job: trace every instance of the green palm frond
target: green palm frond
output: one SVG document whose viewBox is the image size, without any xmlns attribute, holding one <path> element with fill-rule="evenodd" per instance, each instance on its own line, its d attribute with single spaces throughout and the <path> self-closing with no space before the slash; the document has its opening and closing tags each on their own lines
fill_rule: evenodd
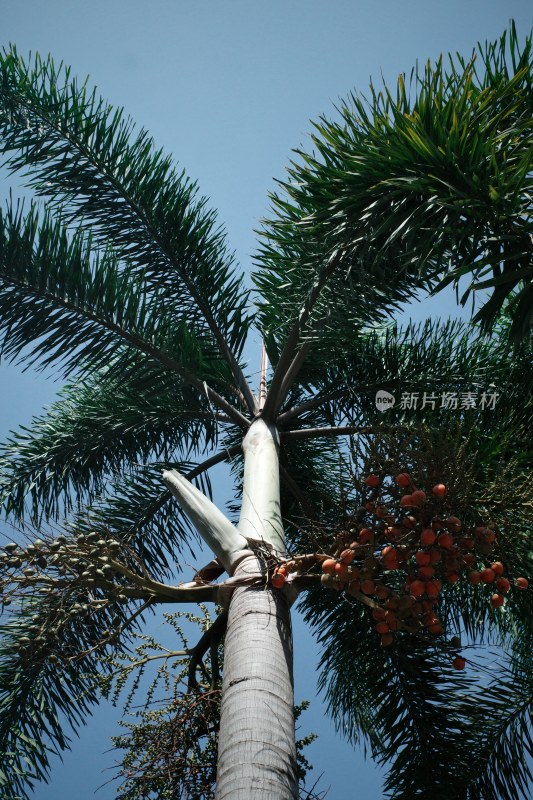
<svg viewBox="0 0 533 800">
<path fill-rule="evenodd" d="M 181 555 L 186 551 L 194 558 L 193 543 L 199 543 L 198 535 L 176 501 L 164 487 L 161 478 L 163 465 L 151 464 L 109 483 L 106 492 L 94 500 L 92 504 L 80 510 L 74 518 L 65 525 L 67 531 L 73 535 L 95 531 L 101 533 L 103 538 L 111 537 L 128 544 L 154 575 L 168 576 L 174 573 L 186 559 Z M 208 475 L 201 473 L 193 481 L 207 496 L 211 496 L 211 487 Z M 171 462 L 171 466 L 185 475 L 195 469 L 195 464 Z"/>
<path fill-rule="evenodd" d="M 319 347 L 311 351 L 298 377 L 298 383 L 309 393 L 300 402 L 313 398 L 318 394 L 333 395 L 331 407 L 337 415 L 354 419 L 362 413 L 367 422 L 371 419 L 388 419 L 391 415 L 377 414 L 374 402 L 376 389 L 387 388 L 395 394 L 399 403 L 402 391 L 417 392 L 422 403 L 423 392 L 461 390 L 477 384 L 486 387 L 504 377 L 513 359 L 504 343 L 481 337 L 475 328 L 459 321 L 429 321 L 400 327 L 394 324 L 367 331 L 353 337 L 351 344 L 336 355 Z M 297 404 L 290 395 L 285 402 L 288 407 Z M 305 415 L 308 420 L 319 410 Z M 498 364 L 498 355 L 502 363 Z"/>
<path fill-rule="evenodd" d="M 416 742 L 422 743 L 427 735 L 433 739 L 437 737 L 436 731 L 430 732 L 431 706 L 435 705 L 441 716 L 440 724 L 451 730 L 456 721 L 451 706 L 449 719 L 446 719 L 446 711 L 452 698 L 451 686 L 454 679 L 457 689 L 466 688 L 465 678 L 446 669 L 436 655 L 431 655 L 427 647 L 414 641 L 399 643 L 392 652 L 380 646 L 369 609 L 349 602 L 339 603 L 335 594 L 317 590 L 309 593 L 301 602 L 301 609 L 307 622 L 313 627 L 322 649 L 319 688 L 325 691 L 329 708 L 337 726 L 351 742 L 356 742 L 361 734 L 368 741 L 374 753 L 384 752 L 385 746 L 390 757 L 399 748 L 407 747 L 409 735 Z M 400 684 L 401 674 L 394 674 L 401 664 L 421 692 L 420 702 L 424 703 L 424 717 L 428 730 L 424 732 L 416 724 L 416 720 L 409 721 L 407 702 Z"/>
<path fill-rule="evenodd" d="M 473 676 L 469 676 L 468 693 L 464 699 L 465 708 L 472 716 L 471 726 L 447 732 L 447 749 L 424 765 L 417 759 L 409 759 L 405 749 L 394 763 L 386 783 L 388 796 L 397 800 L 408 800 L 432 796 L 443 799 L 449 797 L 457 800 L 527 800 L 533 777 L 531 770 L 531 759 L 533 755 L 533 690 L 530 654 L 528 667 L 520 672 L 506 664 L 500 665 L 495 672 L 494 664 L 488 665 L 493 678 L 487 687 L 482 679 L 475 684 Z M 440 786 L 435 779 L 438 771 L 442 772 Z M 426 775 L 425 785 L 419 781 L 424 771 Z M 449 778 L 446 788 L 446 773 Z M 488 669 L 480 664 L 483 670 Z"/>
<path fill-rule="evenodd" d="M 26 215 L 21 208 L 10 207 L 5 214 L 0 212 L 0 330 L 2 334 L 2 354 L 9 359 L 21 358 L 32 363 L 36 361 L 43 367 L 60 362 L 65 372 L 93 369 L 106 365 L 119 349 L 127 347 L 168 368 L 187 375 L 196 372 L 208 379 L 214 374 L 227 379 L 229 373 L 208 343 L 191 333 L 184 320 L 164 312 L 165 305 L 159 306 L 158 293 L 147 294 L 127 269 L 120 269 L 116 256 L 110 251 L 94 254 L 91 240 L 80 231 L 70 235 L 59 219 L 54 221 L 47 212 L 41 221 L 34 206 Z"/>
<path fill-rule="evenodd" d="M 0 55 L 0 146 L 10 170 L 22 173 L 27 185 L 40 195 L 63 207 L 70 220 L 88 227 L 105 247 L 110 246 L 133 265 L 138 279 L 151 287 L 157 287 L 173 306 L 178 316 L 186 317 L 197 335 L 211 334 L 237 378 L 238 368 L 233 351 L 239 356 L 250 323 L 247 310 L 248 296 L 236 271 L 232 254 L 227 249 L 224 232 L 217 226 L 216 215 L 207 209 L 205 198 L 197 199 L 197 186 L 175 170 L 171 159 L 155 148 L 153 140 L 144 130 L 136 131 L 131 121 L 88 89 L 87 83 L 79 85 L 67 68 L 37 56 L 26 65 L 14 48 Z"/>
<path fill-rule="evenodd" d="M 101 656 L 110 651 L 109 644 L 89 653 L 95 644 L 105 639 L 104 630 L 111 626 L 111 617 L 116 616 L 123 622 L 127 611 L 118 606 L 92 613 L 87 595 L 73 592 L 66 597 L 26 598 L 25 604 L 14 612 L 10 610 L 0 628 L 0 784 L 3 792 L 11 792 L 13 797 L 26 798 L 35 781 L 46 780 L 50 770 L 50 756 L 69 748 L 68 729 L 75 731 L 86 722 L 92 708 L 101 697 L 92 675 L 107 668 Z"/>
<path fill-rule="evenodd" d="M 442 59 L 411 75 L 411 89 L 401 75 L 395 94 L 385 86 L 380 91 L 371 86 L 369 100 L 354 95 L 340 107 L 337 121 L 321 120 L 312 139 L 313 153 L 297 151 L 281 193 L 272 196 L 274 216 L 266 223 L 256 282 L 261 293 L 260 318 L 274 361 L 312 291 L 317 293 L 312 313 L 300 333 L 300 342 L 337 338 L 337 347 L 348 344 L 362 324 L 374 321 L 421 288 L 438 288 L 465 275 L 472 276 L 461 302 L 466 302 L 471 292 L 490 287 L 494 291 L 476 316 L 486 328 L 493 325 L 506 298 L 512 295 L 513 333 L 517 335 L 530 326 L 531 242 L 531 171 L 532 133 L 531 38 L 520 49 L 514 27 L 507 38 L 483 49 L 469 63 L 451 57 L 447 68 Z M 278 315 L 280 294 L 284 296 L 282 323 Z M 327 263 L 336 265 L 327 275 Z"/>
<path fill-rule="evenodd" d="M 442 322 L 430 320 L 421 325 L 391 326 L 368 332 L 354 340 L 352 347 L 338 361 L 322 358 L 319 352 L 311 354 L 299 377 L 302 387 L 296 401 L 290 394 L 285 403 L 287 408 L 300 405 L 322 395 L 327 402 L 314 406 L 296 419 L 288 413 L 287 427 L 343 424 L 362 425 L 409 426 L 424 421 L 431 426 L 453 424 L 459 418 L 468 419 L 478 424 L 487 449 L 493 448 L 493 458 L 505 439 L 510 448 L 509 430 L 514 429 L 514 447 L 521 450 L 525 459 L 530 448 L 528 429 L 532 408 L 531 347 L 525 342 L 518 348 L 511 348 L 507 336 L 481 337 L 477 328 L 456 321 Z M 386 389 L 395 395 L 396 405 L 384 414 L 378 413 L 375 404 L 376 389 Z M 466 413 L 460 406 L 465 392 L 474 392 L 477 408 Z M 442 393 L 455 393 L 458 408 L 443 408 Z M 404 395 L 416 395 L 416 405 L 403 411 L 400 404 Z M 493 408 L 489 402 L 493 393 L 495 401 Z"/>
<path fill-rule="evenodd" d="M 12 434 L 5 444 L 0 457 L 1 489 L 7 512 L 19 519 L 27 512 L 35 525 L 41 517 L 57 519 L 61 513 L 67 513 L 82 501 L 89 502 L 103 489 L 106 480 L 154 460 L 169 462 L 201 454 L 217 443 L 217 420 L 206 399 L 190 387 L 183 387 L 173 374 L 130 364 L 131 374 L 112 366 L 88 381 L 69 384 L 61 392 L 60 399 L 52 405 L 45 416 L 33 420 L 30 426 Z"/>
<path fill-rule="evenodd" d="M 492 713 L 483 737 L 474 753 L 472 779 L 468 789 L 467 800 L 474 800 L 480 796 L 489 800 L 520 800 L 528 797 L 533 779 L 531 764 L 533 757 L 533 671 L 530 657 L 527 668 L 519 672 L 502 668 L 496 678 L 483 693 L 484 702 L 491 707 Z"/>
<path fill-rule="evenodd" d="M 525 800 L 531 777 L 526 758 L 531 754 L 531 714 L 532 695 L 530 653 L 528 670 L 511 676 L 504 665 L 488 689 L 483 676 L 476 682 L 476 667 L 468 674 L 460 674 L 451 668 L 452 652 L 428 648 L 426 643 L 406 639 L 389 649 L 379 648 L 368 608 L 338 602 L 338 598 L 317 590 L 301 601 L 301 607 L 322 646 L 320 688 L 325 691 L 330 712 L 338 728 L 354 743 L 361 735 L 380 764 L 390 766 L 385 786 L 387 796 L 399 800 L 411 800 L 430 796 L 443 800 L 472 800 L 481 796 L 491 800 Z"/>
</svg>

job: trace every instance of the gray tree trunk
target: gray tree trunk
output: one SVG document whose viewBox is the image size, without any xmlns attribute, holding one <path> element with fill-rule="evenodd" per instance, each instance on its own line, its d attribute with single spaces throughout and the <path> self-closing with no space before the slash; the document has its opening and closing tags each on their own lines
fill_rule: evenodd
<svg viewBox="0 0 533 800">
<path fill-rule="evenodd" d="M 295 800 L 298 796 L 296 772 L 292 652 L 292 639 L 289 604 L 284 594 L 269 587 L 242 587 L 235 590 L 231 598 L 224 652 L 224 670 L 216 794 L 216 800 Z M 283 544 L 283 528 L 280 514 L 277 433 L 259 419 L 251 427 L 243 443 L 245 458 L 244 497 L 239 530 L 246 538 L 263 539 L 279 552 Z M 236 567 L 235 576 L 256 573 L 264 568 L 257 556 L 246 556 Z"/>
<path fill-rule="evenodd" d="M 282 592 L 269 589 L 248 587 L 235 590 L 231 600 L 224 652 L 224 677 L 223 681 L 216 796 L 217 800 L 292 800 L 298 796 L 297 781 L 295 775 L 295 749 L 292 672 L 292 637 L 288 604 Z M 237 569 L 236 574 L 260 567 L 254 558 L 242 562 Z"/>
</svg>

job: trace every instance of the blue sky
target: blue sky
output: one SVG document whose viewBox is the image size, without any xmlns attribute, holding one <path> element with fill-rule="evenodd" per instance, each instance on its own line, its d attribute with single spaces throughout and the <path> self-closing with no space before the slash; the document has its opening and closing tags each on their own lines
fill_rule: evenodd
<svg viewBox="0 0 533 800">
<path fill-rule="evenodd" d="M 305 145 L 311 128 L 309 120 L 332 112 L 336 102 L 353 90 L 365 91 L 371 77 L 394 81 L 398 73 L 449 50 L 470 54 L 477 40 L 496 39 L 514 17 L 521 37 L 532 27 L 531 4 L 525 0 L 382 1 L 360 0 L 271 0 L 267 3 L 239 0 L 94 0 L 90 3 L 73 0 L 0 0 L 0 44 L 15 43 L 21 55 L 36 51 L 71 65 L 78 77 L 90 76 L 90 80 L 113 105 L 122 105 L 138 123 L 150 130 L 158 144 L 173 154 L 218 211 L 243 270 L 250 270 L 259 220 L 268 213 L 268 193 L 283 176 L 292 148 Z M 308 753 L 316 765 L 315 775 L 324 772 L 323 787 L 333 784 L 328 800 L 354 795 L 355 784 L 364 800 L 376 800 L 382 796 L 380 771 L 335 737 L 320 700 L 315 701 L 318 651 L 307 630 L 296 623 L 296 696 L 314 701 L 303 721 L 305 730 L 315 730 L 321 737 Z M 58 760 L 50 785 L 35 790 L 36 800 L 67 797 L 88 800 L 109 775 L 100 771 L 112 764 L 107 741 L 117 711 L 105 707 L 93 720 L 61 764 Z M 49 376 L 2 364 L 0 368 L 0 434 L 26 422 L 53 398 L 60 384 Z M 451 295 L 446 300 L 423 304 L 410 312 L 419 317 L 457 312 Z M 218 500 L 224 500 L 223 472 L 216 485 Z M 109 785 L 95 796 L 103 800 L 114 797 Z M 8 189 L 0 173 L 0 195 Z"/>
</svg>

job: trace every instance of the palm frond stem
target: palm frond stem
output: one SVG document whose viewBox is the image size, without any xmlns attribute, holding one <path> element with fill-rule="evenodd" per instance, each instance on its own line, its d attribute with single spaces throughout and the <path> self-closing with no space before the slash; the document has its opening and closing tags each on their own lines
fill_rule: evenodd
<svg viewBox="0 0 533 800">
<path fill-rule="evenodd" d="M 287 431 L 279 433 L 281 441 L 290 441 L 314 438 L 342 436 L 346 435 L 365 434 L 374 433 L 378 430 L 373 426 L 337 426 L 333 427 L 321 427 Z M 385 429 L 380 426 L 379 431 L 383 432 Z"/>
<path fill-rule="evenodd" d="M 281 392 L 287 373 L 293 361 L 301 334 L 324 287 L 329 279 L 341 262 L 343 251 L 339 250 L 331 258 L 311 289 L 302 307 L 297 320 L 288 335 L 274 372 L 263 410 L 263 417 L 267 422 L 275 417 L 278 408 L 283 399 Z"/>
<path fill-rule="evenodd" d="M 316 397 L 312 399 L 295 406 L 284 412 L 277 418 L 278 425 L 283 425 L 290 420 L 333 400 L 341 398 L 349 392 L 344 388 L 319 397 Z"/>
</svg>

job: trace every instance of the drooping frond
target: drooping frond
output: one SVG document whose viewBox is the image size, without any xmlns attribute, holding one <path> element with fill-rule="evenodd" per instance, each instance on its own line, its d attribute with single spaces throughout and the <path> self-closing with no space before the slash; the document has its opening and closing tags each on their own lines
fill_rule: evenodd
<svg viewBox="0 0 533 800">
<path fill-rule="evenodd" d="M 531 752 L 531 670 L 513 678 L 502 669 L 488 689 L 483 671 L 476 676 L 476 666 L 465 675 L 452 670 L 450 652 L 429 649 L 426 642 L 404 640 L 392 649 L 379 647 L 369 609 L 345 603 L 339 604 L 337 598 L 319 590 L 307 596 L 301 604 L 306 619 L 314 628 L 322 648 L 320 686 L 325 691 L 331 715 L 339 729 L 353 742 L 362 737 L 378 761 L 391 767 L 385 785 L 387 796 L 399 800 L 409 800 L 431 796 L 443 800 L 472 800 L 482 796 L 492 800 L 525 800 L 530 776 L 526 758 Z"/>
<path fill-rule="evenodd" d="M 157 293 L 148 294 L 132 277 L 131 270 L 120 268 L 116 255 L 110 250 L 95 254 L 91 240 L 80 231 L 70 235 L 59 219 L 54 220 L 47 212 L 40 221 L 36 207 L 32 207 L 26 215 L 20 206 L 0 213 L 0 329 L 2 336 L 2 354 L 9 359 L 21 358 L 44 367 L 57 363 L 63 364 L 63 372 L 90 370 L 106 365 L 119 348 L 128 347 L 167 368 L 189 376 L 195 372 L 208 380 L 217 374 L 227 380 L 229 374 L 206 341 L 191 333 L 184 320 L 168 310 L 164 302 L 160 305 Z"/>
<path fill-rule="evenodd" d="M 494 291 L 476 317 L 488 328 L 493 325 L 507 297 L 512 296 L 513 334 L 525 333 L 530 325 L 531 259 L 531 115 L 532 99 L 530 38 L 520 50 L 514 28 L 508 38 L 484 49 L 469 63 L 452 59 L 447 69 L 441 60 L 412 75 L 411 91 L 401 75 L 396 92 L 372 87 L 369 101 L 353 95 L 339 110 L 339 119 L 317 123 L 312 155 L 298 151 L 281 194 L 273 195 L 274 216 L 266 225 L 256 281 L 261 296 L 260 321 L 274 365 L 282 352 L 293 361 L 301 351 L 328 346 L 334 359 L 338 350 L 348 349 L 362 326 L 374 323 L 421 288 L 436 288 L 467 274 L 473 276 L 461 301 L 466 302 L 470 292 L 489 287 Z"/>
<path fill-rule="evenodd" d="M 184 553 L 189 553 L 194 561 L 193 544 L 199 542 L 197 535 L 190 522 L 162 482 L 161 476 L 163 464 L 153 464 L 143 468 L 139 468 L 121 479 L 110 482 L 106 493 L 99 497 L 90 505 L 81 510 L 67 525 L 67 530 L 73 534 L 99 532 L 105 538 L 110 536 L 120 541 L 127 543 L 153 574 L 161 576 L 169 576 L 185 565 L 187 560 Z M 208 475 L 201 474 L 193 482 L 210 497 L 211 489 Z M 195 464 L 173 462 L 171 466 L 186 474 L 195 468 Z"/>
<path fill-rule="evenodd" d="M 107 669 L 100 657 L 111 649 L 109 643 L 93 652 L 89 652 L 94 645 L 106 638 L 105 630 L 112 625 L 112 616 L 119 625 L 128 615 L 123 607 L 94 610 L 86 593 L 72 593 L 65 597 L 27 598 L 23 606 L 14 611 L 4 612 L 5 620 L 0 627 L 0 783 L 4 797 L 26 798 L 35 781 L 46 780 L 50 770 L 50 756 L 69 748 L 68 729 L 75 731 L 86 722 L 92 708 L 101 698 L 92 674 Z"/>
<path fill-rule="evenodd" d="M 20 520 L 27 510 L 35 525 L 41 517 L 57 519 L 60 514 L 72 510 L 80 501 L 91 501 L 103 488 L 108 479 L 154 461 L 170 462 L 201 454 L 217 442 L 216 416 L 203 397 L 191 387 L 184 386 L 173 374 L 138 364 L 129 364 L 130 369 L 116 369 L 112 366 L 89 381 L 69 384 L 45 416 L 33 420 L 30 426 L 12 434 L 4 446 L 0 461 L 1 491 L 8 512 Z"/>
<path fill-rule="evenodd" d="M 248 298 L 213 212 L 207 210 L 205 199 L 197 199 L 197 186 L 175 170 L 171 159 L 155 148 L 153 141 L 144 129 L 136 132 L 131 121 L 73 78 L 69 69 L 38 56 L 27 65 L 13 49 L 0 55 L 0 147 L 10 170 L 22 173 L 27 185 L 39 195 L 50 199 L 54 207 L 61 207 L 70 221 L 89 228 L 104 247 L 112 246 L 115 252 L 131 264 L 139 281 L 161 292 L 180 318 L 185 318 L 197 337 L 209 335 L 228 364 L 236 384 L 251 403 L 251 397 L 237 362 L 249 325 L 247 306 Z"/>
</svg>

